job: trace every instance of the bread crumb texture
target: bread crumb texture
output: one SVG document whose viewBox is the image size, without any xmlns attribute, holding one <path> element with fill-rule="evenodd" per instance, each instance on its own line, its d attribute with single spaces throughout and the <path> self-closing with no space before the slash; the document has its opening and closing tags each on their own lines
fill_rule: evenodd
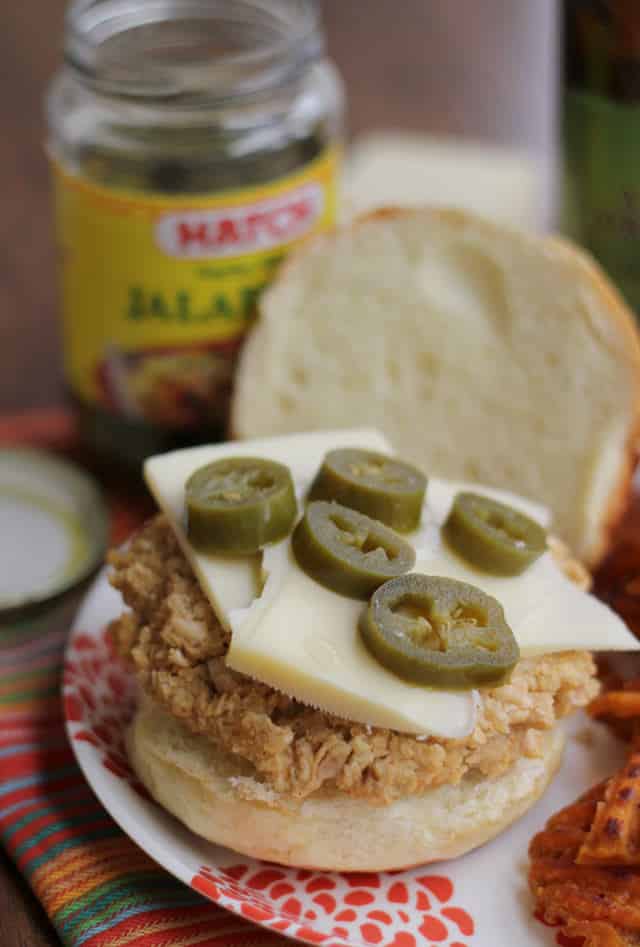
<svg viewBox="0 0 640 947">
<path fill-rule="evenodd" d="M 215 746 L 242 759 L 242 775 L 248 762 L 266 791 L 301 800 L 323 788 L 382 804 L 444 785 L 458 783 L 464 776 L 495 777 L 502 775 L 520 758 L 540 758 L 544 751 L 544 735 L 560 718 L 587 704 L 598 692 L 593 659 L 587 652 L 569 652 L 520 661 L 509 684 L 484 692 L 477 725 L 470 736 L 462 740 L 427 739 L 349 722 L 310 708 L 269 687 L 226 668 L 225 659 L 229 638 L 216 618 L 166 520 L 158 515 L 134 537 L 126 549 L 110 553 L 111 581 L 130 609 L 111 624 L 111 635 L 118 652 L 133 665 L 144 690 L 192 732 L 207 737 Z"/>
</svg>

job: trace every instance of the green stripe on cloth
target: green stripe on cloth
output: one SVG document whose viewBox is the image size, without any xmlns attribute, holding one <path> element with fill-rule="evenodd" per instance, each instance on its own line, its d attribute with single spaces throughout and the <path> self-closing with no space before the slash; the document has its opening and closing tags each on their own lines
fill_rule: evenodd
<svg viewBox="0 0 640 947">
<path fill-rule="evenodd" d="M 35 687 L 33 690 L 19 691 L 6 695 L 0 695 L 0 703 L 11 706 L 18 703 L 22 703 L 31 702 L 35 699 L 43 700 L 49 697 L 55 697 L 59 694 L 57 687 L 48 685 L 41 687 Z"/>
<path fill-rule="evenodd" d="M 60 929 L 66 933 L 71 932 L 78 936 L 118 914 L 129 911 L 132 907 L 143 907 L 149 905 L 169 907 L 193 903 L 194 898 L 189 889 L 177 887 L 169 875 L 165 880 L 146 873 L 139 876 L 127 876 L 107 893 L 101 893 L 99 889 L 92 893 L 92 899 L 87 901 L 79 916 L 63 923 Z"/>
<path fill-rule="evenodd" d="M 170 875 L 165 879 L 155 871 L 144 871 L 128 873 L 96 887 L 82 896 L 69 903 L 56 914 L 57 923 L 65 923 L 77 913 L 85 912 L 103 898 L 110 895 L 114 892 L 121 891 L 127 892 L 134 885 L 154 887 L 158 884 L 159 880 L 166 885 L 170 882 Z"/>
</svg>

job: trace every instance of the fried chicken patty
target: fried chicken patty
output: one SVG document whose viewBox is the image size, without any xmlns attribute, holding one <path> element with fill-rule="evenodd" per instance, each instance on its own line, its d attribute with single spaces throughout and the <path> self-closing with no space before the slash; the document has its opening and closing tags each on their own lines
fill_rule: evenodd
<svg viewBox="0 0 640 947">
<path fill-rule="evenodd" d="M 410 735 L 354 723 L 308 707 L 267 685 L 227 668 L 224 660 L 230 638 L 217 619 L 164 517 L 156 516 L 132 540 L 127 549 L 110 553 L 111 581 L 131 610 L 112 623 L 111 635 L 118 652 L 133 665 L 144 690 L 195 733 L 203 735 L 224 750 L 242 758 L 255 766 L 256 776 L 269 790 L 300 800 L 323 787 L 382 804 L 448 783 L 458 783 L 464 776 L 497 777 L 522 756 L 534 758 L 543 755 L 543 735 L 560 718 L 585 705 L 598 693 L 594 662 L 588 652 L 567 652 L 519 661 L 508 684 L 484 691 L 474 731 L 462 740 L 446 740 Z M 567 562 L 567 567 L 576 573 L 576 564 Z"/>
</svg>

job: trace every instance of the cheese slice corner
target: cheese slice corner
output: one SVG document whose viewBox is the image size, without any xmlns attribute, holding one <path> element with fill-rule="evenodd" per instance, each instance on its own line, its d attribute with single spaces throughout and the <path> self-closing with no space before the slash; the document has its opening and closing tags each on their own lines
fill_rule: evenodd
<svg viewBox="0 0 640 947">
<path fill-rule="evenodd" d="M 193 472 L 205 465 L 228 456 L 257 456 L 283 463 L 290 467 L 299 497 L 315 474 L 325 454 L 331 449 L 350 446 L 387 453 L 391 452 L 389 442 L 375 429 L 360 428 L 348 430 L 315 432 L 242 442 L 227 442 L 178 450 L 149 458 L 144 465 L 144 477 L 152 495 L 172 526 L 182 550 L 195 572 L 219 619 L 225 627 L 229 627 L 229 614 L 233 609 L 247 609 L 261 592 L 261 556 L 247 557 L 241 560 L 224 557 L 199 554 L 189 542 L 185 526 L 185 484 Z"/>
</svg>

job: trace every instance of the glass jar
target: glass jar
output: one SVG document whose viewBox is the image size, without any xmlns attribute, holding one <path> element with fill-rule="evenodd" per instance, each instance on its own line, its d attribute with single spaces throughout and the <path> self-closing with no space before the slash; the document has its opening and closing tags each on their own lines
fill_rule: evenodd
<svg viewBox="0 0 640 947">
<path fill-rule="evenodd" d="M 562 226 L 565 232 L 592 252 L 619 286 L 640 318 L 640 252 L 638 240 L 640 233 L 640 2 L 633 0 L 563 0 L 564 25 L 563 167 Z"/>
<path fill-rule="evenodd" d="M 241 341 L 254 316 L 256 299 L 284 257 L 298 242 L 335 224 L 344 96 L 335 69 L 323 55 L 323 36 L 314 0 L 75 0 L 67 15 L 64 66 L 53 82 L 48 99 L 49 149 L 54 170 L 56 217 L 59 244 L 65 378 L 76 407 L 84 440 L 101 456 L 132 466 L 150 454 L 186 444 L 224 438 L 234 366 Z"/>
</svg>

